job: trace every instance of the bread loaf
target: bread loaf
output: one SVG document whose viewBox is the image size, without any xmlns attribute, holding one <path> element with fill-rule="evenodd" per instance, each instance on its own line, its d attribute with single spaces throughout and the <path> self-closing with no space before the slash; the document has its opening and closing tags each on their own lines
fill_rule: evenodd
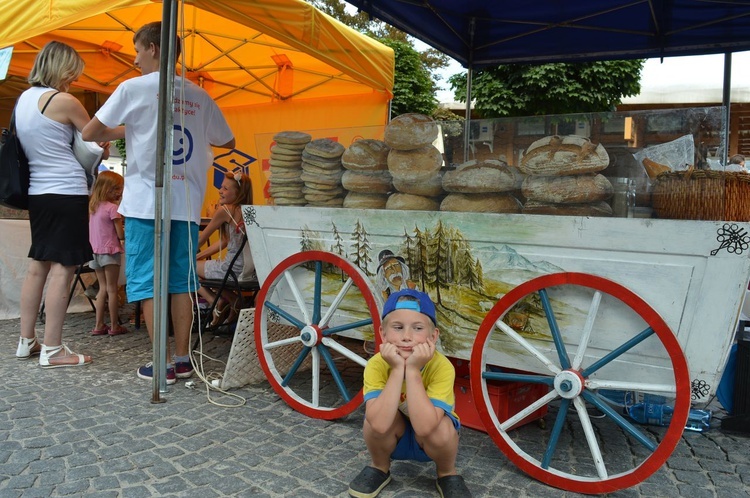
<svg viewBox="0 0 750 498">
<path fill-rule="evenodd" d="M 393 190 L 392 179 L 389 171 L 374 171 L 370 172 L 345 170 L 343 174 L 341 181 L 344 188 L 352 192 L 358 192 L 374 194 L 387 194 Z"/>
<path fill-rule="evenodd" d="M 373 194 L 357 192 L 349 192 L 346 196 L 343 202 L 343 207 L 347 208 L 370 209 L 384 209 L 386 205 L 389 196 L 382 194 Z"/>
<path fill-rule="evenodd" d="M 519 169 L 524 173 L 531 175 L 551 176 L 556 175 L 571 175 L 593 173 L 603 170 L 609 165 L 609 157 L 602 144 L 594 144 L 588 138 L 572 135 L 563 137 L 559 136 L 545 137 L 532 143 L 525 152 L 520 162 Z"/>
<path fill-rule="evenodd" d="M 666 172 L 672 171 L 670 166 L 658 163 L 646 157 L 644 157 L 642 161 L 644 167 L 646 171 L 649 178 L 653 180 L 657 178 L 659 174 Z"/>
<path fill-rule="evenodd" d="M 403 150 L 393 149 L 389 152 L 387 161 L 388 169 L 395 180 L 402 180 L 408 182 L 417 182 L 429 180 L 435 176 L 442 166 L 443 158 L 441 153 L 434 146 L 430 145 L 422 148 L 407 151 Z"/>
<path fill-rule="evenodd" d="M 395 193 L 390 195 L 386 204 L 386 209 L 393 210 L 414 210 L 437 211 L 440 205 L 437 200 L 427 197 L 401 193 Z"/>
<path fill-rule="evenodd" d="M 442 186 L 443 180 L 443 176 L 439 172 L 432 177 L 422 181 L 408 181 L 401 178 L 397 178 L 393 180 L 393 185 L 398 192 L 429 197 L 434 197 L 442 195 L 444 191 Z"/>
<path fill-rule="evenodd" d="M 480 193 L 503 192 L 514 190 L 518 182 L 520 175 L 515 168 L 509 167 L 506 163 L 495 160 L 489 160 L 479 161 L 473 160 L 460 165 L 456 170 L 446 172 L 443 178 L 443 189 L 448 192 L 467 193 Z"/>
<path fill-rule="evenodd" d="M 477 212 L 504 213 L 520 213 L 522 209 L 521 203 L 513 196 L 509 194 L 465 194 L 453 193 L 446 196 L 440 204 L 440 211 Z"/>
<path fill-rule="evenodd" d="M 387 159 L 390 148 L 382 141 L 374 139 L 362 139 L 354 142 L 348 147 L 341 157 L 342 165 L 347 169 L 357 171 L 387 170 Z"/>
<path fill-rule="evenodd" d="M 612 216 L 612 208 L 605 202 L 601 202 L 586 204 L 560 204 L 546 203 L 535 201 L 527 201 L 523 209 L 524 214 L 564 215 L 575 216 L 584 216 L 603 217 Z"/>
<path fill-rule="evenodd" d="M 522 185 L 523 196 L 530 200 L 548 203 L 569 204 L 589 203 L 603 201 L 610 198 L 613 192 L 613 188 L 609 180 L 601 174 L 595 175 L 551 176 L 527 176 Z"/>
<path fill-rule="evenodd" d="M 384 135 L 384 141 L 390 148 L 401 150 L 411 150 L 420 148 L 432 144 L 438 136 L 438 127 L 435 121 L 428 116 L 422 114 L 412 113 L 407 113 L 396 117 L 386 125 Z"/>
</svg>

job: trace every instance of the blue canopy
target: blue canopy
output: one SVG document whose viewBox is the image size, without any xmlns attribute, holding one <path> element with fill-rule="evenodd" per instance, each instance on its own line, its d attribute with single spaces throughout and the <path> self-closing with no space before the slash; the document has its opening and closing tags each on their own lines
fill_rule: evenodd
<svg viewBox="0 0 750 498">
<path fill-rule="evenodd" d="M 745 0 L 482 0 L 347 0 L 359 9 L 408 33 L 454 58 L 465 67 L 481 68 L 485 66 L 517 62 L 530 63 L 625 59 L 707 54 L 750 50 L 750 2 Z"/>
</svg>

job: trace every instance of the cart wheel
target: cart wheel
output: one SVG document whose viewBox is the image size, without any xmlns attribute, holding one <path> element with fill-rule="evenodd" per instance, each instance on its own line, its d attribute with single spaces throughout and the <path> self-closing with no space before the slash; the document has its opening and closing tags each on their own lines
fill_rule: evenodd
<svg viewBox="0 0 750 498">
<path fill-rule="evenodd" d="M 363 371 L 368 356 L 365 351 L 365 339 L 375 340 L 375 351 L 379 343 L 379 301 L 370 288 L 368 279 L 361 270 L 348 261 L 332 253 L 317 251 L 305 251 L 288 257 L 275 267 L 265 281 L 258 295 L 255 319 L 255 342 L 261 366 L 273 388 L 292 408 L 312 418 L 335 419 L 351 413 L 362 403 L 362 385 Z"/>
<path fill-rule="evenodd" d="M 532 477 L 554 487 L 586 494 L 607 493 L 636 485 L 658 470 L 668 458 L 680 440 L 690 409 L 690 385 L 688 368 L 678 341 L 661 317 L 646 302 L 624 287 L 604 278 L 578 273 L 558 273 L 535 278 L 513 289 L 497 302 L 482 322 L 472 350 L 470 372 L 474 402 L 487 431 L 498 446 L 512 462 Z M 637 392 L 667 397 L 674 410 L 668 427 L 639 426 L 621 415 L 624 409 L 613 409 L 612 394 L 627 396 Z M 536 393 L 519 404 L 517 414 L 508 413 L 500 418 L 492 408 L 490 393 L 498 381 L 531 383 Z M 535 323 L 545 330 L 518 332 L 505 323 L 504 318 L 518 328 L 518 323 L 506 314 L 519 303 L 537 314 Z M 493 350 L 515 355 L 535 373 L 517 373 L 492 366 Z M 559 304 L 579 303 L 579 317 L 577 326 L 560 326 L 557 321 L 573 323 L 568 309 Z M 545 411 L 552 422 L 550 431 L 542 430 L 536 423 L 522 426 Z M 596 322 L 607 322 L 615 314 L 625 317 L 621 328 L 605 330 Z M 659 375 L 645 380 L 643 371 L 653 366 L 650 357 L 661 356 Z M 602 454 L 602 447 L 608 448 L 606 459 Z M 568 348 L 576 354 L 572 359 L 568 355 Z M 599 390 L 606 390 L 606 398 Z"/>
</svg>

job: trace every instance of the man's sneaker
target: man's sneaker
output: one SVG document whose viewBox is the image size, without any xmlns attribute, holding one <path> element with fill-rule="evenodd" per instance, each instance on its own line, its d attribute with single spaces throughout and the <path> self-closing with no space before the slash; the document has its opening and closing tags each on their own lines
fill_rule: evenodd
<svg viewBox="0 0 750 498">
<path fill-rule="evenodd" d="M 147 380 L 153 380 L 153 364 L 154 363 L 150 362 L 145 365 L 141 367 L 137 370 L 137 376 L 142 379 Z M 170 367 L 167 367 L 166 378 L 166 385 L 172 385 L 176 383 L 176 377 L 174 368 Z"/>
<path fill-rule="evenodd" d="M 192 365 L 190 361 L 186 362 L 175 362 L 175 371 L 176 377 L 182 379 L 186 378 L 190 378 L 193 374 L 194 370 Z"/>
<path fill-rule="evenodd" d="M 348 491 L 349 495 L 356 498 L 375 498 L 380 492 L 391 480 L 390 472 L 385 473 L 378 469 L 367 465 L 355 478 L 350 484 Z"/>
<path fill-rule="evenodd" d="M 471 493 L 465 484 L 464 479 L 459 475 L 449 475 L 436 479 L 436 486 L 441 498 L 471 498 Z"/>
</svg>

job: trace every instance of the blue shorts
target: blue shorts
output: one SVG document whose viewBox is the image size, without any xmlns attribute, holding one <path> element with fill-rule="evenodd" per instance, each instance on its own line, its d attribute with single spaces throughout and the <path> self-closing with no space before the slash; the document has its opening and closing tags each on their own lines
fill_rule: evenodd
<svg viewBox="0 0 750 498">
<path fill-rule="evenodd" d="M 125 218 L 125 260 L 126 290 L 128 301 L 132 302 L 154 298 L 154 239 L 155 235 L 154 220 L 131 218 Z M 195 270 L 199 227 L 196 223 L 172 220 L 170 226 L 169 282 L 168 294 L 195 292 L 198 287 L 197 276 Z"/>
<path fill-rule="evenodd" d="M 433 460 L 425 453 L 416 440 L 415 434 L 411 423 L 409 419 L 404 417 L 405 425 L 406 425 L 404 434 L 399 439 L 396 447 L 390 457 L 395 460 L 411 460 L 423 462 L 428 462 Z"/>
</svg>

